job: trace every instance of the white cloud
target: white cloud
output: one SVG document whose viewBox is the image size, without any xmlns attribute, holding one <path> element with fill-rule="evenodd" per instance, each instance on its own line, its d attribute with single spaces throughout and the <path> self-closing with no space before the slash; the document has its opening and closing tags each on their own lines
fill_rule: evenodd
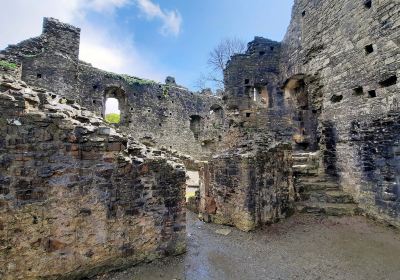
<svg viewBox="0 0 400 280">
<path fill-rule="evenodd" d="M 177 10 L 171 11 L 165 10 L 163 11 L 158 4 L 153 3 L 151 0 L 136 0 L 138 6 L 142 12 L 146 15 L 148 19 L 152 19 L 157 18 L 163 21 L 163 25 L 160 32 L 164 35 L 172 35 L 176 36 L 180 33 L 182 21 L 182 17 Z"/>
<path fill-rule="evenodd" d="M 98 12 L 113 12 L 116 8 L 120 8 L 129 4 L 131 0 L 87 0 L 89 1 L 84 1 L 83 3 L 87 8 L 92 9 Z"/>
<path fill-rule="evenodd" d="M 123 38 L 118 37 L 103 29 L 91 26 L 88 24 L 83 27 L 81 33 L 81 39 L 80 58 L 85 61 L 89 62 L 94 66 L 101 69 L 118 73 L 124 73 L 158 81 L 161 82 L 167 76 L 166 73 L 154 68 L 158 63 L 151 58 L 151 56 L 146 53 L 138 51 L 133 43 L 133 39 L 129 37 Z"/>
<path fill-rule="evenodd" d="M 40 35 L 42 26 L 43 17 L 51 16 L 65 22 L 71 23 L 82 28 L 81 37 L 80 58 L 85 61 L 91 63 L 96 67 L 109 71 L 134 75 L 160 81 L 167 75 L 158 69 L 163 67 L 155 66 L 157 62 L 152 60 L 149 55 L 139 52 L 135 47 L 131 36 L 127 40 L 126 35 L 116 35 L 110 28 L 110 23 L 114 21 L 113 14 L 115 10 L 131 3 L 131 0 L 38 0 L 13 0 L 2 4 L 2 15 L 0 18 L 0 49 L 4 49 L 9 44 L 14 44 L 28 38 Z M 87 19 L 86 14 L 93 11 L 104 14 L 104 24 L 98 25 L 92 25 Z M 18 20 L 15 20 L 15 15 L 18 15 Z"/>
</svg>

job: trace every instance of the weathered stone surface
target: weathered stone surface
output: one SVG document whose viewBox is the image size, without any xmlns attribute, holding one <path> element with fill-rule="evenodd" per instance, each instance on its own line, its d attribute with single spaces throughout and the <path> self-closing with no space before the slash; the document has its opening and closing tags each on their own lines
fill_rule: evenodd
<svg viewBox="0 0 400 280">
<path fill-rule="evenodd" d="M 270 149 L 266 151 L 260 151 L 253 154 L 223 155 L 213 158 L 204 168 L 202 172 L 207 172 L 207 181 L 203 181 L 200 189 L 202 200 L 201 208 L 204 220 L 217 223 L 235 226 L 242 230 L 247 231 L 255 229 L 258 226 L 275 222 L 289 215 L 293 206 L 294 198 L 294 192 L 292 178 L 291 148 L 287 145 L 281 145 Z"/>
<path fill-rule="evenodd" d="M 400 227 L 399 101 L 400 49 L 399 40 L 400 6 L 391 1 L 334 1 L 295 0 L 292 19 L 283 43 L 257 37 L 248 46 L 246 53 L 232 57 L 224 73 L 226 90 L 220 99 L 207 93 L 195 94 L 176 84 L 175 79 L 169 76 L 165 84 L 99 70 L 78 59 L 80 29 L 52 19 L 45 19 L 42 35 L 1 51 L 0 60 L 15 62 L 15 67 L 2 62 L 0 90 L 0 175 L 0 272 L 5 279 L 45 277 L 55 278 L 62 274 L 69 279 L 127 265 L 184 250 L 184 197 L 185 171 L 176 161 L 182 162 L 189 168 L 200 172 L 200 195 L 191 204 L 204 221 L 232 225 L 246 231 L 285 217 L 294 210 L 327 215 L 353 215 L 361 212 Z M 121 123 L 112 127 L 103 123 L 105 100 L 110 97 L 117 98 L 121 111 Z M 145 146 L 123 135 L 132 135 Z"/>
<path fill-rule="evenodd" d="M 134 135 L 137 139 L 146 144 L 178 151 L 198 159 L 205 159 L 215 150 L 224 125 L 223 120 L 223 112 L 221 99 L 212 95 L 196 94 L 183 87 L 177 85 L 173 77 L 167 77 L 165 85 L 149 80 L 107 72 L 93 67 L 89 64 L 78 60 L 80 33 L 80 29 L 51 18 L 45 18 L 43 24 L 43 32 L 39 37 L 33 38 L 11 46 L 1 52 L 6 59 L 22 64 L 22 80 L 33 86 L 43 88 L 74 101 L 92 111 L 104 116 L 106 99 L 110 97 L 118 99 L 121 113 L 121 123 L 117 126 L 126 132 Z M 194 121 L 197 122 L 197 132 L 191 128 Z"/>
<path fill-rule="evenodd" d="M 283 81 L 299 74 L 316 77 L 313 81 L 305 83 L 311 97 L 311 105 L 321 108 L 318 119 L 318 144 L 321 151 L 321 163 L 325 173 L 336 178 L 344 190 L 352 195 L 362 210 L 378 219 L 400 226 L 400 197 L 398 144 L 400 135 L 399 124 L 399 84 L 396 77 L 400 75 L 400 46 L 394 42 L 399 37 L 400 15 L 400 7 L 396 1 L 369 1 L 370 5 L 363 1 L 319 1 L 297 0 L 294 4 L 291 23 L 282 45 L 280 74 Z"/>
<path fill-rule="evenodd" d="M 185 221 L 184 198 L 186 175 L 184 166 L 173 162 L 166 153 L 156 155 L 146 147 L 116 132 L 95 115 L 77 106 L 73 107 L 59 102 L 59 97 L 49 93 L 27 92 L 19 88 L 20 82 L 14 81 L 11 85 L 0 77 L 0 87 L 8 90 L 0 94 L 0 130 L 0 279 L 69 279 L 82 278 L 106 270 L 122 268 L 144 260 L 150 260 L 167 255 L 184 253 L 185 249 Z M 80 123 L 80 117 L 84 115 L 87 123 Z M 133 150 L 137 151 L 134 156 L 128 153 Z"/>
<path fill-rule="evenodd" d="M 308 172 L 308 176 L 320 176 L 337 185 L 335 190 L 347 192 L 365 213 L 398 226 L 400 217 L 398 141 L 399 137 L 398 116 L 400 49 L 396 39 L 399 35 L 400 9 L 393 1 L 370 1 L 367 6 L 364 1 L 343 1 L 339 2 L 325 1 L 295 0 L 291 22 L 284 40 L 280 43 L 257 37 L 250 43 L 246 53 L 232 57 L 225 71 L 226 92 L 224 97 L 229 109 L 236 111 L 236 117 L 226 113 L 230 127 L 223 140 L 227 140 L 231 137 L 236 146 L 252 146 L 260 144 L 268 147 L 274 142 L 292 142 L 295 153 L 319 151 L 318 168 L 310 168 L 305 162 L 292 166 L 295 172 Z M 335 199 L 325 193 L 323 197 L 329 200 Z M 319 184 L 320 192 L 328 190 Z M 341 200 L 347 196 L 341 192 Z M 311 198 L 319 195 L 314 193 Z"/>
</svg>

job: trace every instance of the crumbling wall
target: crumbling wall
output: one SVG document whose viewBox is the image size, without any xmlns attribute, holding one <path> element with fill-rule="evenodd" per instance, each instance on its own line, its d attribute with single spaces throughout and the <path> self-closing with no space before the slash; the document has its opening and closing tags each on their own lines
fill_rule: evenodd
<svg viewBox="0 0 400 280">
<path fill-rule="evenodd" d="M 316 108 L 322 108 L 318 117 L 320 145 L 326 173 L 338 177 L 344 189 L 355 197 L 361 208 L 368 214 L 400 226 L 400 186 L 398 176 L 398 140 L 399 136 L 398 123 L 399 101 L 400 49 L 399 35 L 400 17 L 400 7 L 396 1 L 383 0 L 361 1 L 348 0 L 344 1 L 319 1 L 297 0 L 294 5 L 291 23 L 282 45 L 281 80 L 285 81 L 296 75 L 305 74 L 315 79 L 307 84 L 313 85 L 313 92 L 309 93 Z"/>
<path fill-rule="evenodd" d="M 216 156 L 201 168 L 201 174 L 200 197 L 201 195 L 200 210 L 203 219 L 217 223 L 235 226 L 244 231 L 252 230 L 259 226 L 275 222 L 291 213 L 294 196 L 292 177 L 291 145 L 280 145 L 266 150 L 261 150 L 254 154 L 228 154 Z"/>
<path fill-rule="evenodd" d="M 43 33 L 38 37 L 30 39 L 9 47 L 0 53 L 6 58 L 22 64 L 22 80 L 30 85 L 43 88 L 54 93 L 73 99 L 86 108 L 101 115 L 104 113 L 107 91 L 111 88 L 120 88 L 124 95 L 123 100 L 119 100 L 123 105 L 121 109 L 123 117 L 118 127 L 128 133 L 134 134 L 137 138 L 150 146 L 162 147 L 188 154 L 197 159 L 207 158 L 214 150 L 224 125 L 215 125 L 211 112 L 215 106 L 222 107 L 222 101 L 218 98 L 210 95 L 196 94 L 176 84 L 172 77 L 168 77 L 166 85 L 152 81 L 124 75 L 120 75 L 100 70 L 78 59 L 80 29 L 51 18 L 44 18 Z M 201 116 L 204 124 L 200 134 L 196 139 L 190 128 L 190 120 L 193 115 Z"/>
<path fill-rule="evenodd" d="M 103 271 L 122 268 L 139 262 L 173 254 L 179 254 L 185 251 L 185 220 L 184 199 L 186 174 L 183 166 L 174 162 L 172 158 L 160 151 L 150 149 L 116 132 L 93 113 L 85 110 L 72 100 L 41 90 L 34 90 L 2 72 L 0 78 L 0 208 L 0 279 L 71 279 L 88 277 Z"/>
<path fill-rule="evenodd" d="M 209 142 L 217 142 L 219 133 L 224 127 L 212 125 L 212 106 L 221 106 L 221 100 L 213 96 L 195 94 L 180 86 L 172 84 L 160 84 L 155 82 L 122 75 L 122 76 L 109 73 L 81 64 L 79 80 L 81 81 L 79 86 L 81 103 L 100 114 L 105 102 L 105 93 L 109 87 L 119 87 L 125 92 L 125 98 L 123 111 L 124 117 L 119 127 L 130 133 L 134 134 L 146 144 L 176 150 L 184 154 L 188 154 L 197 159 L 206 159 L 211 153 L 204 145 Z M 202 120 L 202 128 L 196 136 L 190 128 L 192 116 L 199 116 Z"/>
<path fill-rule="evenodd" d="M 300 122 L 298 114 L 295 113 L 297 109 L 294 103 L 296 97 L 286 93 L 284 85 L 279 76 L 281 55 L 282 48 L 280 43 L 256 36 L 253 41 L 249 43 L 246 53 L 233 56 L 228 63 L 224 73 L 224 79 L 226 90 L 223 100 L 226 104 L 227 109 L 233 112 L 233 117 L 226 121 L 233 126 L 239 126 L 241 131 L 245 136 L 239 138 L 246 138 L 254 142 L 269 142 L 269 144 L 283 142 L 292 142 L 294 136 L 300 129 Z"/>
<path fill-rule="evenodd" d="M 252 100 L 261 105 L 273 107 L 273 97 L 276 93 L 278 81 L 278 74 L 281 44 L 261 37 L 256 37 L 253 41 L 248 44 L 248 48 L 245 54 L 240 54 L 232 56 L 224 72 L 225 95 L 225 99 L 229 108 L 242 110 L 251 108 Z"/>
</svg>

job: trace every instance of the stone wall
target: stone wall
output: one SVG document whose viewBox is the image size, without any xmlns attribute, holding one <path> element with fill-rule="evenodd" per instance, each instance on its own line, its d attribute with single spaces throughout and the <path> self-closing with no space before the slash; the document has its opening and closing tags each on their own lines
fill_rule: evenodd
<svg viewBox="0 0 400 280">
<path fill-rule="evenodd" d="M 241 123 L 248 129 L 247 137 L 254 139 L 262 137 L 267 138 L 270 143 L 289 142 L 295 143 L 294 148 L 315 150 L 317 146 L 315 141 L 316 127 L 316 115 L 318 111 L 312 106 L 304 80 L 311 80 L 301 75 L 294 79 L 283 82 L 280 76 L 280 65 L 282 49 L 281 43 L 276 42 L 257 36 L 248 46 L 246 53 L 233 56 L 224 72 L 224 77 L 226 90 L 224 100 L 228 110 L 236 111 Z"/>
<path fill-rule="evenodd" d="M 309 93 L 313 105 L 318 112 L 318 133 L 316 137 L 322 140 L 319 143 L 323 156 L 325 171 L 329 174 L 337 176 L 343 188 L 354 196 L 363 210 L 368 214 L 396 225 L 400 226 L 400 197 L 398 141 L 399 137 L 398 123 L 400 82 L 398 83 L 400 64 L 400 7 L 396 1 L 387 0 L 357 1 L 350 0 L 342 1 L 323 1 L 295 0 L 291 23 L 282 45 L 281 66 L 281 80 L 285 81 L 302 74 L 313 78 L 305 84 L 311 89 Z"/>
<path fill-rule="evenodd" d="M 200 205 L 201 215 L 204 220 L 220 224 L 231 225 L 245 231 L 252 230 L 259 226 L 275 222 L 291 214 L 294 200 L 294 193 L 292 177 L 291 145 L 280 145 L 266 150 L 261 150 L 253 154 L 228 154 L 216 156 L 201 168 Z"/>
<path fill-rule="evenodd" d="M 269 107 L 273 107 L 274 101 L 276 94 L 278 82 L 280 51 L 281 47 L 280 43 L 276 42 L 260 37 L 256 37 L 253 41 L 248 44 L 248 48 L 245 54 L 240 54 L 232 56 L 224 72 L 225 94 L 225 98 L 229 108 L 242 110 L 246 109 L 250 109 L 253 101 L 257 104 Z"/>
<path fill-rule="evenodd" d="M 93 113 L 85 110 L 72 100 L 41 90 L 32 90 L 23 82 L 19 82 L 3 71 L 0 76 L 0 194 L 0 279 L 71 279 L 89 277 L 103 271 L 121 268 L 167 255 L 184 253 L 185 249 L 185 221 L 184 198 L 186 174 L 183 165 L 175 163 L 177 159 L 159 150 L 153 150 L 136 142 L 131 138 L 119 134 Z"/>
<path fill-rule="evenodd" d="M 216 150 L 223 128 L 223 116 L 222 101 L 218 98 L 210 95 L 196 94 L 175 83 L 171 76 L 167 84 L 160 84 L 152 81 L 129 76 L 115 74 L 98 69 L 78 59 L 80 29 L 50 18 L 45 18 L 42 35 L 11 46 L 1 52 L 5 58 L 22 64 L 22 79 L 31 86 L 40 87 L 60 95 L 73 99 L 86 108 L 103 116 L 107 97 L 114 97 L 118 99 L 121 112 L 121 121 L 119 128 L 134 135 L 140 140 L 149 145 L 175 150 L 198 159 L 204 159 Z M 197 134 L 190 130 L 193 119 L 198 119 L 202 129 Z"/>
</svg>

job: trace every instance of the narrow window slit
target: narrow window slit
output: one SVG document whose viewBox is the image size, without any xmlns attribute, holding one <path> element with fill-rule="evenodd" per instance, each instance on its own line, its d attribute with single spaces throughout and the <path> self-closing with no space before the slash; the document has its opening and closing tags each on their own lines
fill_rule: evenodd
<svg viewBox="0 0 400 280">
<path fill-rule="evenodd" d="M 331 102 L 333 103 L 337 103 L 341 101 L 342 101 L 343 97 L 343 95 L 333 95 L 331 98 Z"/>
<path fill-rule="evenodd" d="M 368 97 L 370 98 L 374 98 L 378 95 L 376 95 L 376 91 L 375 90 L 371 90 L 369 91 L 368 92 Z"/>
<path fill-rule="evenodd" d="M 372 44 L 365 46 L 365 51 L 367 55 L 373 53 L 374 52 L 374 48 Z"/>
<path fill-rule="evenodd" d="M 364 93 L 363 87 L 356 87 L 358 88 L 354 88 L 353 91 L 353 95 L 358 96 L 363 95 Z"/>
<path fill-rule="evenodd" d="M 395 85 L 397 82 L 397 77 L 398 76 L 394 75 L 392 76 L 391 76 L 385 80 L 379 82 L 380 86 L 383 87 L 389 87 Z"/>
</svg>

